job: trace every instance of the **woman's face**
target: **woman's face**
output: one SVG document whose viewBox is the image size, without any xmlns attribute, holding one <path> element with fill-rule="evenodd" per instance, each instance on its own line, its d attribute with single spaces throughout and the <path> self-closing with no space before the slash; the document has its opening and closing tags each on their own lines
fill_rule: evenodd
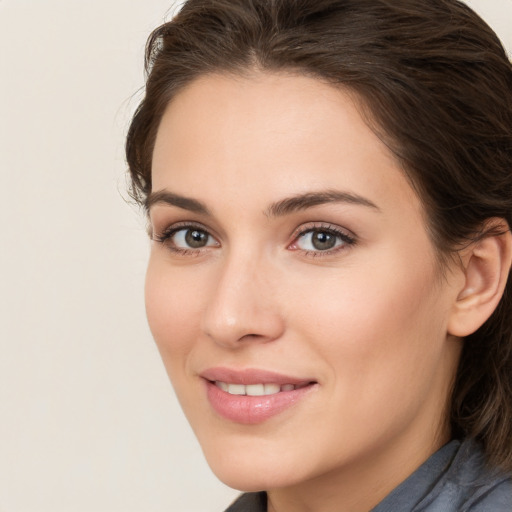
<svg viewBox="0 0 512 512">
<path fill-rule="evenodd" d="M 447 334 L 447 326 L 462 280 L 455 270 L 442 278 L 425 225 L 421 204 L 390 152 L 364 123 L 349 95 L 313 78 L 262 73 L 246 78 L 218 75 L 205 76 L 185 88 L 167 108 L 158 132 L 153 161 L 153 192 L 149 201 L 153 241 L 146 283 L 146 301 L 149 324 L 181 404 L 215 473 L 231 487 L 248 490 L 288 487 L 331 475 L 360 475 L 370 468 L 387 467 L 389 475 L 408 474 L 446 439 L 445 414 L 449 390 L 459 356 L 459 341 Z"/>
</svg>

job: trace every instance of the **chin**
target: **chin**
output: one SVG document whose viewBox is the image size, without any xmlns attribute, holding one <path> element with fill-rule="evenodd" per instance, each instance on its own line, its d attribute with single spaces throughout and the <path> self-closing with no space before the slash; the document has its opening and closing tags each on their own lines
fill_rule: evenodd
<svg viewBox="0 0 512 512">
<path fill-rule="evenodd" d="M 254 467 L 250 467 L 242 469 L 235 467 L 224 467 L 220 468 L 216 466 L 211 465 L 212 471 L 219 480 L 229 487 L 244 492 L 252 492 L 265 491 L 274 488 L 282 488 L 296 483 L 281 475 L 274 476 L 276 472 L 270 471 L 267 473 L 266 469 L 260 469 L 256 470 Z"/>
<path fill-rule="evenodd" d="M 231 488 L 246 492 L 254 492 L 276 488 L 283 488 L 297 483 L 306 476 L 301 474 L 296 470 L 301 467 L 297 462 L 293 462 L 275 451 L 268 453 L 260 449 L 257 453 L 241 450 L 237 448 L 229 449 L 219 457 L 219 451 L 205 452 L 208 464 L 218 479 Z"/>
</svg>

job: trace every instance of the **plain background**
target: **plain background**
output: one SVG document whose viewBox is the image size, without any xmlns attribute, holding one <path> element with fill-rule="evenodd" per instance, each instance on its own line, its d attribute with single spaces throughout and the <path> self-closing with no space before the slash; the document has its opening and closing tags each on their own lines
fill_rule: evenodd
<svg viewBox="0 0 512 512">
<path fill-rule="evenodd" d="M 135 92 L 143 85 L 142 56 L 147 34 L 177 9 L 172 0 L 0 0 L 0 206 L 1 210 L 0 287 L 0 512 L 220 512 L 238 493 L 220 484 L 210 472 L 179 408 L 149 332 L 144 315 L 143 284 L 148 248 L 143 215 L 127 203 L 123 141 L 130 116 L 141 96 Z M 512 52 L 512 0 L 473 0 L 469 2 L 494 28 Z"/>
</svg>

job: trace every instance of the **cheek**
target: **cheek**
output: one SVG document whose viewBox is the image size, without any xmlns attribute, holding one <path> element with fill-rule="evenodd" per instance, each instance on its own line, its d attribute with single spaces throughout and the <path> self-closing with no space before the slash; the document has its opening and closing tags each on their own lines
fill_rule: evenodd
<svg viewBox="0 0 512 512">
<path fill-rule="evenodd" d="M 150 329 L 169 373 L 172 369 L 171 365 L 178 365 L 182 362 L 182 358 L 191 348 L 198 331 L 201 305 L 200 300 L 203 295 L 195 280 L 188 280 L 180 269 L 173 271 L 163 262 L 152 256 L 149 262 L 146 276 L 145 291 L 146 312 Z"/>
<path fill-rule="evenodd" d="M 310 292 L 303 302 L 299 294 L 291 294 L 297 298 L 293 324 L 296 328 L 297 338 L 307 342 L 311 348 L 311 361 L 319 361 L 329 402 L 326 406 L 332 417 L 331 427 L 322 427 L 336 439 L 340 430 L 355 441 L 363 438 L 376 440 L 394 433 L 412 420 L 426 401 L 437 378 L 436 374 L 442 366 L 444 334 L 440 322 L 445 312 L 435 284 L 435 273 L 430 266 L 407 267 L 403 261 L 394 260 L 404 264 L 398 273 L 393 272 L 391 267 L 381 267 L 366 265 L 359 270 L 354 267 L 338 275 L 333 284 L 317 285 L 322 281 L 317 278 L 315 287 L 307 286 Z M 361 433 L 361 425 L 365 425 L 365 432 Z"/>
<path fill-rule="evenodd" d="M 349 374 L 357 381 L 370 374 L 383 377 L 398 372 L 410 374 L 414 372 L 411 365 L 417 365 L 432 352 L 440 350 L 443 333 L 444 307 L 436 288 L 434 268 L 430 259 L 423 260 L 418 254 L 404 255 L 382 253 L 378 263 L 366 262 L 341 270 L 330 280 L 314 279 L 310 283 L 302 281 L 302 287 L 308 290 L 307 298 L 296 291 L 290 295 L 296 297 L 295 312 L 296 322 L 315 344 L 325 360 L 329 361 L 334 373 L 341 376 Z M 435 324 L 437 331 L 432 332 Z"/>
</svg>

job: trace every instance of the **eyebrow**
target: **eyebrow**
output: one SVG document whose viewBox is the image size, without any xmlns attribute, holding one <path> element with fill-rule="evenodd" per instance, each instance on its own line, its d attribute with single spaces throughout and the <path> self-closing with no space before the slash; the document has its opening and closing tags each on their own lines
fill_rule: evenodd
<svg viewBox="0 0 512 512">
<path fill-rule="evenodd" d="M 176 194 L 162 189 L 161 191 L 153 192 L 148 195 L 144 205 L 147 211 L 149 211 L 151 207 L 157 204 L 165 204 L 173 206 L 196 213 L 208 216 L 210 215 L 208 208 L 201 201 Z"/>
<path fill-rule="evenodd" d="M 267 217 L 281 217 L 298 211 L 302 211 L 320 205 L 331 203 L 345 203 L 363 206 L 380 211 L 380 208 L 370 200 L 359 195 L 347 192 L 334 190 L 324 190 L 326 191 L 310 192 L 300 194 L 275 202 L 268 208 L 264 212 Z M 145 207 L 148 212 L 152 206 L 159 204 L 166 204 L 207 216 L 212 215 L 205 204 L 195 199 L 179 195 L 166 190 L 159 191 L 150 193 L 145 202 Z"/>
<path fill-rule="evenodd" d="M 380 208 L 373 202 L 359 195 L 347 192 L 334 190 L 325 190 L 327 191 L 310 192 L 293 196 L 279 201 L 271 205 L 265 213 L 270 217 L 277 217 L 287 215 L 291 213 L 308 209 L 317 206 L 330 203 L 345 203 L 363 206 L 380 211 Z"/>
</svg>

